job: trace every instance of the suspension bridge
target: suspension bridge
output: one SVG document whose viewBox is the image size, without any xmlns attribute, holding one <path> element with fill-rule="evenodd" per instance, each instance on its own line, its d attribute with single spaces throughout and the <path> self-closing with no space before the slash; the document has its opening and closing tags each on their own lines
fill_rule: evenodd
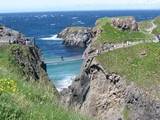
<svg viewBox="0 0 160 120">
<path fill-rule="evenodd" d="M 80 54 L 79 56 L 67 57 L 64 56 L 62 60 L 61 56 L 59 57 L 46 59 L 42 59 L 44 60 L 46 64 L 54 64 L 52 65 L 57 64 L 69 63 L 74 61 L 83 60 L 82 56 Z"/>
</svg>

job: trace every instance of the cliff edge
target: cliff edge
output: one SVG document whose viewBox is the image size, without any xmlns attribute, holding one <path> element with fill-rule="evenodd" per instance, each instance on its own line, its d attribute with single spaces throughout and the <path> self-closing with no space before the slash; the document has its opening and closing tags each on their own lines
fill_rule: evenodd
<svg viewBox="0 0 160 120">
<path fill-rule="evenodd" d="M 98 120 L 156 120 L 160 119 L 160 99 L 159 94 L 160 86 L 159 69 L 160 71 L 159 54 L 160 50 L 159 49 L 160 45 L 157 41 L 157 38 L 154 33 L 153 35 L 151 30 L 158 29 L 157 19 L 151 21 L 147 21 L 152 25 L 152 22 L 156 27 L 147 31 L 146 25 L 146 21 L 139 23 L 134 21 L 136 25 L 136 30 L 121 29 L 126 26 L 126 20 L 130 19 L 126 17 L 121 17 L 116 20 L 120 20 L 121 26 L 116 27 L 113 23 L 114 18 L 103 18 L 98 20 L 95 27 L 96 29 L 100 29 L 101 31 L 92 41 L 84 53 L 85 58 L 84 62 L 80 76 L 75 79 L 72 84 L 69 88 L 62 91 L 61 96 L 61 100 L 66 106 L 71 107 L 80 112 L 90 116 Z M 148 27 L 152 28 L 153 26 Z"/>
</svg>

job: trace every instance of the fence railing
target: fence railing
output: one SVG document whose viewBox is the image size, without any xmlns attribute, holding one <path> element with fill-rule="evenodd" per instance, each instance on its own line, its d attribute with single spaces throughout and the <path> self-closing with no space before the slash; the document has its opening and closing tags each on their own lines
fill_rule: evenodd
<svg viewBox="0 0 160 120">
<path fill-rule="evenodd" d="M 22 37 L 24 38 L 19 38 L 9 39 L 8 43 L 9 41 L 9 44 L 18 44 L 30 46 L 30 45 L 35 46 L 35 38 L 33 37 Z"/>
</svg>

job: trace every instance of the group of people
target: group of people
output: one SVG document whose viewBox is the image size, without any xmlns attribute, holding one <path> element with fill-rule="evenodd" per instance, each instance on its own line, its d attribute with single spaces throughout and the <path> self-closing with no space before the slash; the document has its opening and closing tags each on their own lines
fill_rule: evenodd
<svg viewBox="0 0 160 120">
<path fill-rule="evenodd" d="M 9 44 L 15 44 L 28 45 L 32 45 L 31 41 L 28 39 L 19 39 L 15 40 L 9 40 Z"/>
</svg>

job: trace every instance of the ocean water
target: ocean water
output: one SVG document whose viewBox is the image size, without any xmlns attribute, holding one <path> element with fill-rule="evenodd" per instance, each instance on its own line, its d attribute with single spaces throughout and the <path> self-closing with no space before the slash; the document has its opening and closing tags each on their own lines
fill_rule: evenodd
<svg viewBox="0 0 160 120">
<path fill-rule="evenodd" d="M 54 83 L 59 90 L 60 90 L 67 87 L 71 84 L 72 80 L 75 76 L 79 74 L 82 62 L 81 57 L 84 50 L 84 49 L 69 48 L 62 45 L 62 39 L 57 38 L 57 34 L 66 27 L 71 26 L 85 26 L 90 27 L 94 26 L 95 22 L 98 18 L 104 17 L 125 16 L 134 16 L 138 21 L 152 19 L 156 17 L 156 16 L 160 16 L 160 11 L 156 11 L 152 10 L 148 11 L 140 11 L 136 10 L 138 11 L 94 11 L 72 12 L 52 12 L 30 13 L 16 13 L 0 14 L 0 24 L 4 24 L 6 26 L 12 28 L 21 32 L 25 34 L 26 36 L 31 37 L 35 37 L 36 39 L 36 43 L 41 50 L 42 52 L 43 58 L 47 64 L 47 71 L 50 78 Z M 63 56 L 64 60 L 61 59 L 61 56 Z"/>
</svg>

